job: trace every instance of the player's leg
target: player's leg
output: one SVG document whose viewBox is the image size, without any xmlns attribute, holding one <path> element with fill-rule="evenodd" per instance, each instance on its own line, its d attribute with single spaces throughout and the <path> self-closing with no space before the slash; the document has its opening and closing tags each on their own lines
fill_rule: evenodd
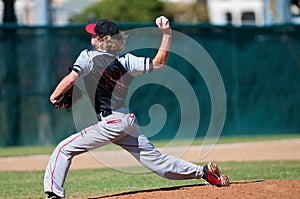
<svg viewBox="0 0 300 199">
<path fill-rule="evenodd" d="M 114 112 L 113 114 L 103 118 L 100 122 L 83 130 L 79 133 L 72 135 L 68 138 L 62 141 L 56 148 L 51 157 L 46 170 L 44 180 L 44 186 L 45 192 L 50 192 L 62 197 L 64 196 L 64 192 L 63 185 L 72 160 L 74 156 L 110 143 L 114 140 L 119 140 L 126 136 L 133 131 L 135 131 L 135 127 L 132 125 L 135 119 L 133 115 L 127 114 L 128 110 L 124 110 L 125 113 L 118 112 Z"/>
<path fill-rule="evenodd" d="M 160 176 L 169 179 L 177 180 L 196 179 L 203 178 L 208 184 L 218 186 L 229 186 L 229 180 L 227 176 L 220 172 L 218 166 L 214 163 L 210 162 L 203 167 L 183 160 L 179 158 L 166 154 L 164 154 L 155 149 L 146 136 L 139 133 L 135 133 L 137 134 L 129 135 L 122 139 L 115 142 L 114 143 L 119 145 L 125 149 L 130 153 L 145 167 L 149 169 Z"/>
<path fill-rule="evenodd" d="M 51 156 L 45 172 L 44 181 L 44 189 L 45 193 L 55 193 L 57 196 L 64 197 L 64 190 L 63 186 L 73 157 L 77 155 L 85 152 L 102 146 L 109 143 L 113 135 L 109 135 L 109 132 L 105 131 L 99 121 L 98 123 L 81 131 L 81 132 L 74 134 L 65 139 L 66 140 L 61 141 L 53 152 Z"/>
<path fill-rule="evenodd" d="M 203 171 L 203 167 L 183 160 L 173 156 L 166 154 L 164 154 L 157 150 L 150 142 L 145 135 L 139 133 L 133 134 L 135 135 L 130 135 L 113 143 L 119 145 L 130 153 L 145 167 L 149 169 L 160 176 L 169 179 L 179 180 L 192 179 L 198 179 L 202 177 L 204 173 Z"/>
</svg>

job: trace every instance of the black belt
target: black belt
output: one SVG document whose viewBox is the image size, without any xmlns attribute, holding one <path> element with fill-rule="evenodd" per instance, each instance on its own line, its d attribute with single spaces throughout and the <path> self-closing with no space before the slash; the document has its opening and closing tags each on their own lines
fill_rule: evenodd
<svg viewBox="0 0 300 199">
<path fill-rule="evenodd" d="M 97 113 L 97 117 L 98 121 L 101 121 L 101 117 L 106 117 L 112 114 L 112 112 L 110 111 L 101 111 L 98 115 Z"/>
<path fill-rule="evenodd" d="M 100 113 L 102 117 L 106 117 L 112 114 L 112 112 L 110 111 L 104 111 L 100 112 Z"/>
</svg>

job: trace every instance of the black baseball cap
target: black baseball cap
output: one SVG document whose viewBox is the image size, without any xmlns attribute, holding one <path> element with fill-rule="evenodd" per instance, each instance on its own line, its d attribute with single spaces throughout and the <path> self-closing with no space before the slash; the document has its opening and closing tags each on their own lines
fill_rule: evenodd
<svg viewBox="0 0 300 199">
<path fill-rule="evenodd" d="M 85 30 L 89 33 L 93 35 L 96 35 L 100 37 L 103 37 L 107 35 L 113 36 L 119 33 L 119 31 L 118 27 L 115 23 L 110 20 L 106 19 L 101 19 L 95 23 L 89 24 L 85 27 Z"/>
</svg>

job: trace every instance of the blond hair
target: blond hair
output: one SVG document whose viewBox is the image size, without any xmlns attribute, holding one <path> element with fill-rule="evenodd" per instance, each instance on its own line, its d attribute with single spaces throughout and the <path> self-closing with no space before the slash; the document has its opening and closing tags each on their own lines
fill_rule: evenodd
<svg viewBox="0 0 300 199">
<path fill-rule="evenodd" d="M 110 53 L 115 54 L 117 54 L 121 52 L 125 47 L 126 41 L 128 37 L 124 32 L 120 32 L 120 33 L 114 36 L 107 35 L 103 37 L 96 36 L 99 41 L 101 41 L 97 47 L 100 49 L 105 50 Z"/>
</svg>

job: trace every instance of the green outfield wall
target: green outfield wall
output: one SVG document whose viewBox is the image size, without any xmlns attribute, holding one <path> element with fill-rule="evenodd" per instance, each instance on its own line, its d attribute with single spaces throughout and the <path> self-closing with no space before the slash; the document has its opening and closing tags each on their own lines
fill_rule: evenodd
<svg viewBox="0 0 300 199">
<path fill-rule="evenodd" d="M 226 92 L 226 117 L 221 136 L 240 135 L 256 135 L 300 133 L 300 26 L 289 25 L 285 26 L 258 27 L 220 27 L 203 24 L 197 25 L 187 25 L 173 24 L 174 30 L 189 36 L 205 49 L 216 65 L 222 78 Z M 84 31 L 84 25 L 61 27 L 37 27 L 5 26 L 1 25 L 0 33 L 0 146 L 55 144 L 72 133 L 77 132 L 76 128 L 91 124 L 95 119 L 94 114 L 87 114 L 84 109 L 75 115 L 75 123 L 73 114 L 64 110 L 54 110 L 49 101 L 49 96 L 61 78 L 68 73 L 68 68 L 75 60 L 81 50 L 91 47 L 89 43 L 90 37 Z M 181 119 L 180 104 L 183 103 L 193 107 L 190 101 L 190 96 L 186 96 L 183 102 L 176 99 L 176 94 L 160 84 L 153 84 L 145 85 L 136 90 L 128 101 L 130 107 L 137 115 L 141 126 L 147 126 L 152 120 L 165 121 L 163 126 L 157 131 L 149 134 L 150 139 L 173 139 L 178 130 L 180 122 L 184 123 L 186 128 L 182 135 L 201 137 L 205 136 L 211 119 L 211 98 L 206 83 L 203 78 L 184 57 L 171 53 L 168 65 L 183 75 L 195 92 L 199 105 L 200 121 L 196 121 L 192 116 L 186 115 Z M 125 30 L 147 26 L 150 27 L 154 24 L 119 24 L 121 29 Z M 144 49 L 131 52 L 143 56 L 155 56 L 155 49 Z M 160 104 L 165 110 L 154 112 L 150 118 L 148 113 L 150 108 L 156 104 Z M 189 132 L 189 126 L 197 122 L 200 126 L 195 135 Z M 165 79 L 175 81 L 174 76 L 166 74 Z M 79 117 L 86 122 L 79 125 L 75 124 Z M 186 48 L 185 51 L 197 54 L 193 49 Z M 139 77 L 135 83 L 144 82 L 143 77 Z M 182 85 L 178 85 L 178 93 L 182 92 Z"/>
</svg>

